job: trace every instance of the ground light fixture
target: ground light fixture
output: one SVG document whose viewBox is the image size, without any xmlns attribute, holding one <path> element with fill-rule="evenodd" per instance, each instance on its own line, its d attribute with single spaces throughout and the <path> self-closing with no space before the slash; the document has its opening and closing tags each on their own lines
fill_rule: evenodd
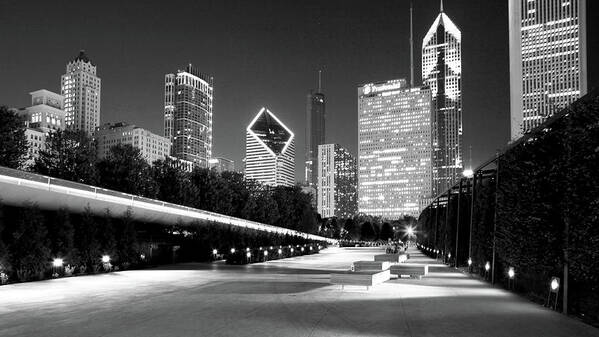
<svg viewBox="0 0 599 337">
<path fill-rule="evenodd" d="M 264 256 L 267 256 L 268 255 L 268 251 L 265 250 L 264 252 Z"/>
<path fill-rule="evenodd" d="M 110 258 L 109 255 L 103 255 L 101 260 L 102 260 L 103 263 L 108 263 L 110 262 Z"/>
<path fill-rule="evenodd" d="M 251 257 L 251 253 L 249 252 L 247 252 L 246 255 L 246 257 L 250 258 Z"/>
<path fill-rule="evenodd" d="M 470 266 L 472 265 L 472 259 L 470 258 L 469 257 L 467 262 L 469 267 Z"/>
<path fill-rule="evenodd" d="M 213 249 L 212 253 L 213 255 L 217 255 L 218 252 L 217 249 Z"/>
<path fill-rule="evenodd" d="M 140 258 L 141 260 L 145 260 L 146 257 L 145 254 L 140 254 Z"/>
<path fill-rule="evenodd" d="M 278 249 L 278 254 L 281 255 L 282 254 L 282 250 L 280 249 Z"/>
<path fill-rule="evenodd" d="M 311 247 L 310 245 L 309 250 L 312 251 L 312 246 Z"/>
<path fill-rule="evenodd" d="M 451 253 L 448 253 L 448 259 L 452 258 L 451 257 Z"/>
<path fill-rule="evenodd" d="M 249 246 L 247 249 L 246 247 L 246 252 L 249 252 L 250 250 Z"/>
<path fill-rule="evenodd" d="M 53 261 L 53 266 L 56 267 L 62 267 L 63 263 L 63 259 L 59 258 L 55 258 Z"/>
<path fill-rule="evenodd" d="M 488 272 L 490 269 L 490 263 L 487 261 L 485 265 L 485 270 Z"/>
<path fill-rule="evenodd" d="M 302 253 L 304 250 L 303 246 L 301 249 Z"/>
<path fill-rule="evenodd" d="M 512 279 L 514 278 L 515 274 L 514 268 L 513 267 L 509 267 L 508 274 L 509 278 Z"/>
<path fill-rule="evenodd" d="M 234 254 L 235 252 L 235 248 L 231 248 L 230 250 L 231 254 Z"/>
<path fill-rule="evenodd" d="M 555 277 L 552 277 L 550 284 L 550 290 L 553 292 L 557 292 L 559 289 L 560 285 L 559 278 Z"/>
</svg>

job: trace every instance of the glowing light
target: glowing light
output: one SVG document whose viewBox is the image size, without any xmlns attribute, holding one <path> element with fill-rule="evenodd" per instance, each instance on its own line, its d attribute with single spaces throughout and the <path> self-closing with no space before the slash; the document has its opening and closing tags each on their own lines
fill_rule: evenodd
<svg viewBox="0 0 599 337">
<path fill-rule="evenodd" d="M 463 172 L 463 176 L 469 178 L 473 177 L 474 172 L 473 171 L 472 169 L 465 169 Z"/>
<path fill-rule="evenodd" d="M 310 245 L 309 250 L 312 251 L 312 246 L 311 247 Z"/>
<path fill-rule="evenodd" d="M 270 246 L 270 250 L 274 249 L 273 248 L 273 246 Z"/>
<path fill-rule="evenodd" d="M 485 265 L 485 270 L 488 272 L 490 269 L 490 263 L 487 261 Z"/>
<path fill-rule="evenodd" d="M 141 260 L 145 260 L 146 257 L 145 254 L 140 254 L 140 258 Z"/>
<path fill-rule="evenodd" d="M 293 253 L 294 251 L 293 247 L 292 249 L 291 247 L 290 252 Z"/>
<path fill-rule="evenodd" d="M 53 261 L 53 266 L 56 267 L 62 267 L 63 265 L 63 259 L 59 258 L 55 258 Z"/>
<path fill-rule="evenodd" d="M 508 275 L 510 279 L 513 279 L 515 275 L 515 272 L 513 267 L 510 267 L 508 271 Z"/>
<path fill-rule="evenodd" d="M 251 253 L 249 252 L 247 252 L 246 255 L 247 258 L 250 258 L 251 257 Z"/>
<path fill-rule="evenodd" d="M 246 248 L 246 252 L 249 252 L 250 250 L 250 248 Z"/>
<path fill-rule="evenodd" d="M 469 257 L 467 262 L 469 267 L 470 266 L 472 265 L 472 259 L 470 258 Z"/>
<path fill-rule="evenodd" d="M 448 256 L 449 260 L 451 257 L 451 253 L 449 253 Z"/>
<path fill-rule="evenodd" d="M 301 249 L 302 253 L 304 250 L 303 246 Z"/>
<path fill-rule="evenodd" d="M 230 250 L 231 254 L 234 254 L 236 250 L 234 249 L 236 248 L 231 248 Z"/>
<path fill-rule="evenodd" d="M 264 256 L 267 256 L 268 255 L 268 251 L 265 250 L 264 252 Z"/>
<path fill-rule="evenodd" d="M 101 260 L 102 260 L 103 263 L 108 263 L 110 262 L 110 258 L 109 255 L 103 255 Z"/>
<path fill-rule="evenodd" d="M 217 249 L 213 249 L 212 253 L 213 255 L 217 255 L 218 252 Z"/>
<path fill-rule="evenodd" d="M 282 250 L 280 249 L 278 249 L 278 253 L 279 255 L 282 254 Z"/>
<path fill-rule="evenodd" d="M 408 226 L 406 230 L 407 235 L 410 237 L 414 235 L 414 228 L 412 226 Z"/>
<path fill-rule="evenodd" d="M 559 278 L 555 277 L 553 277 L 550 284 L 551 290 L 555 292 L 556 291 L 558 290 L 560 285 L 559 280 Z"/>
</svg>

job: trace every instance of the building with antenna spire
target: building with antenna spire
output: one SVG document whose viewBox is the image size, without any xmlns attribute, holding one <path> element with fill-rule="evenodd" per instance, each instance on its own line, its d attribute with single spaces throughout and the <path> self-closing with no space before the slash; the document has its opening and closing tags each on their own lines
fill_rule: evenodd
<svg viewBox="0 0 599 337">
<path fill-rule="evenodd" d="M 322 89 L 322 70 L 318 71 L 318 87 L 316 91 L 311 90 L 307 96 L 306 107 L 306 132 L 305 155 L 305 184 L 310 187 L 317 189 L 318 179 L 317 167 L 318 159 L 318 146 L 326 143 L 326 107 L 325 96 Z"/>
<path fill-rule="evenodd" d="M 431 89 L 433 103 L 432 130 L 433 162 L 433 195 L 443 192 L 452 185 L 461 176 L 463 169 L 462 136 L 462 108 L 461 79 L 461 32 L 449 17 L 445 14 L 442 0 L 440 6 L 440 12 L 424 37 L 422 44 L 422 80 L 424 85 Z"/>
</svg>

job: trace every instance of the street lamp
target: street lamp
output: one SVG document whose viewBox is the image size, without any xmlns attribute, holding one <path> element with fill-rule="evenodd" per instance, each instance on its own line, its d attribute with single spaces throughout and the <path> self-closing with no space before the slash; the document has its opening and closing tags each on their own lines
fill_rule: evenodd
<svg viewBox="0 0 599 337">
<path fill-rule="evenodd" d="M 512 279 L 514 278 L 515 274 L 514 268 L 513 267 L 509 267 L 508 274 L 509 278 Z"/>
<path fill-rule="evenodd" d="M 282 253 L 282 249 L 278 249 L 278 254 L 281 255 Z"/>
<path fill-rule="evenodd" d="M 62 267 L 63 265 L 63 259 L 59 258 L 55 258 L 53 261 L 53 267 Z"/>
<path fill-rule="evenodd" d="M 263 253 L 265 257 L 268 256 L 268 251 L 266 250 L 265 249 L 264 253 Z"/>
<path fill-rule="evenodd" d="M 101 261 L 102 259 L 102 262 L 106 264 L 110 262 L 110 258 L 109 255 L 103 255 Z"/>
<path fill-rule="evenodd" d="M 485 265 L 485 270 L 487 273 L 490 269 L 490 263 L 487 261 Z"/>
<path fill-rule="evenodd" d="M 470 258 L 469 257 L 467 262 L 469 267 L 471 267 L 472 263 L 472 259 Z"/>
<path fill-rule="evenodd" d="M 212 253 L 213 255 L 217 255 L 218 252 L 217 249 L 213 249 Z"/>
<path fill-rule="evenodd" d="M 294 252 L 294 248 L 291 248 L 290 251 L 292 254 Z"/>
<path fill-rule="evenodd" d="M 235 248 L 231 248 L 230 250 L 231 254 L 234 254 L 235 252 Z"/>
</svg>

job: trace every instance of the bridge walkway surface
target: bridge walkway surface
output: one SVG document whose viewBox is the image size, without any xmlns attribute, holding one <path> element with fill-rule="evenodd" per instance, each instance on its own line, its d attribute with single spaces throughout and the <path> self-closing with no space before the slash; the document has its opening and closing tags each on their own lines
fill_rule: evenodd
<svg viewBox="0 0 599 337">
<path fill-rule="evenodd" d="M 496 288 L 440 264 L 430 268 L 429 276 L 421 279 L 392 279 L 367 291 L 364 287 L 340 287 L 329 283 L 330 271 L 348 269 L 352 261 L 371 260 L 383 251 L 379 248 L 329 248 L 318 254 L 243 266 L 231 266 L 220 263 L 206 264 L 197 263 L 179 264 L 147 269 L 0 286 L 0 336 L 145 336 L 446 336 L 599 336 L 599 330 L 528 301 L 512 293 Z M 411 262 L 436 262 L 411 249 Z"/>
</svg>

